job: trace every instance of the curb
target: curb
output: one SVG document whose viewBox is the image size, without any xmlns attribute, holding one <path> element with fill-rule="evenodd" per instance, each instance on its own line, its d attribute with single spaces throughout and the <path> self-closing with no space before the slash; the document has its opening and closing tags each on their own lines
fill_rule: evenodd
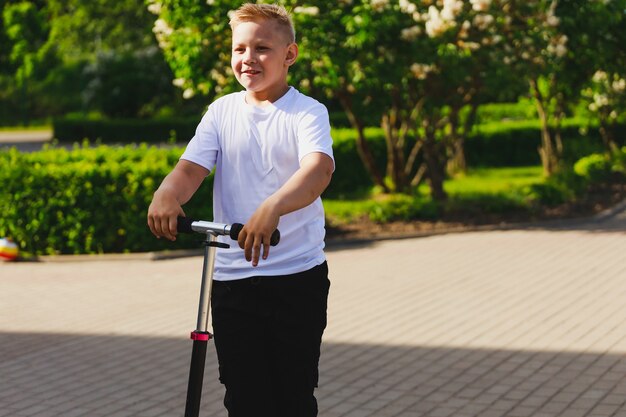
<svg viewBox="0 0 626 417">
<path fill-rule="evenodd" d="M 594 224 L 605 222 L 622 212 L 626 212 L 626 199 L 612 207 L 590 217 L 552 220 L 521 223 L 505 223 L 474 226 L 461 226 L 444 229 L 402 234 L 395 233 L 382 233 L 366 238 L 344 238 L 338 237 L 327 239 L 325 243 L 326 250 L 334 250 L 354 246 L 368 245 L 378 241 L 419 238 L 450 234 L 492 231 L 503 231 L 521 229 L 549 228 L 560 229 L 578 225 L 583 223 Z M 107 261 L 127 261 L 142 260 L 155 261 L 175 259 L 203 255 L 203 249 L 192 249 L 171 250 L 137 253 L 77 255 L 48 255 L 18 260 L 14 262 L 84 262 Z"/>
<path fill-rule="evenodd" d="M 626 199 L 622 201 L 622 202 L 595 215 L 591 219 L 592 221 L 599 222 L 605 221 L 615 216 L 621 212 L 626 210 Z"/>
<path fill-rule="evenodd" d="M 84 262 L 115 261 L 128 261 L 143 260 L 154 261 L 189 257 L 202 255 L 202 249 L 182 249 L 180 250 L 171 250 L 152 252 L 142 252 L 117 254 L 119 253 L 105 254 L 73 255 L 54 255 L 36 256 L 31 258 L 19 259 L 16 262 L 47 262 L 45 263 Z"/>
</svg>

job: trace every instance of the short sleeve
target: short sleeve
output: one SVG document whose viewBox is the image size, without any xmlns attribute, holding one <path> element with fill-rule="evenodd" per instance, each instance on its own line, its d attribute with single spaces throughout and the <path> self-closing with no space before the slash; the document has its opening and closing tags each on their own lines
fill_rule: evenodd
<svg viewBox="0 0 626 417">
<path fill-rule="evenodd" d="M 219 137 L 215 115 L 213 106 L 210 106 L 200 122 L 193 137 L 188 144 L 180 159 L 189 161 L 199 165 L 211 171 L 216 164 L 219 147 L 218 137 Z"/>
<path fill-rule="evenodd" d="M 312 106 L 302 112 L 299 118 L 297 127 L 298 147 L 298 157 L 300 161 L 306 155 L 314 152 L 318 152 L 326 154 L 334 160 L 332 145 L 333 141 L 331 136 L 328 112 L 325 106 L 317 102 Z"/>
</svg>

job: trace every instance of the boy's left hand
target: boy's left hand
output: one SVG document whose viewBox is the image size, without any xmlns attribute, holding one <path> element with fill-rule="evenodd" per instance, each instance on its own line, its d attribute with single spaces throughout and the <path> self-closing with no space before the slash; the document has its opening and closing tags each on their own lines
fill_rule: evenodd
<svg viewBox="0 0 626 417">
<path fill-rule="evenodd" d="M 260 205 L 245 225 L 239 234 L 238 241 L 240 248 L 244 249 L 244 255 L 246 260 L 252 263 L 253 268 L 257 266 L 261 255 L 264 260 L 269 256 L 271 236 L 278 226 L 280 216 L 279 212 L 269 199 Z"/>
</svg>

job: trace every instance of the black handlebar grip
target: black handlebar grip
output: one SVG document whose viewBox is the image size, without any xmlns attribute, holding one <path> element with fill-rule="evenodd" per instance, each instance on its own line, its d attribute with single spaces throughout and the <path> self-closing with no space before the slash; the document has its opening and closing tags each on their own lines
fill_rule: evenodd
<svg viewBox="0 0 626 417">
<path fill-rule="evenodd" d="M 195 220 L 186 217 L 178 216 L 177 221 L 177 231 L 180 233 L 193 233 L 192 227 L 191 226 L 192 224 Z"/>
<path fill-rule="evenodd" d="M 230 235 L 231 239 L 236 240 L 238 239 L 239 234 L 243 228 L 243 224 L 237 223 L 232 223 L 230 231 Z M 278 229 L 276 229 L 273 233 L 270 239 L 270 244 L 271 246 L 275 246 L 279 243 L 280 239 L 280 233 Z"/>
<path fill-rule="evenodd" d="M 240 233 L 243 227 L 243 224 L 237 223 L 233 223 L 231 226 L 230 233 L 229 235 L 231 239 L 236 240 L 238 240 L 239 233 Z"/>
<path fill-rule="evenodd" d="M 280 233 L 278 229 L 276 229 L 273 233 L 270 239 L 270 245 L 272 246 L 276 246 L 280 241 Z"/>
</svg>

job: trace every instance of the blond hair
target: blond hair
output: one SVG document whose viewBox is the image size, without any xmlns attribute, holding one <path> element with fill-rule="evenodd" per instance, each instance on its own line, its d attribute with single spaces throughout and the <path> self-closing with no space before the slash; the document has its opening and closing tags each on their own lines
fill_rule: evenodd
<svg viewBox="0 0 626 417">
<path fill-rule="evenodd" d="M 295 42 L 295 29 L 291 17 L 285 8 L 279 5 L 273 4 L 261 4 L 245 3 L 238 9 L 233 14 L 229 23 L 232 29 L 238 24 L 244 22 L 255 22 L 261 20 L 271 20 L 275 21 L 288 37 L 289 43 Z"/>
</svg>

